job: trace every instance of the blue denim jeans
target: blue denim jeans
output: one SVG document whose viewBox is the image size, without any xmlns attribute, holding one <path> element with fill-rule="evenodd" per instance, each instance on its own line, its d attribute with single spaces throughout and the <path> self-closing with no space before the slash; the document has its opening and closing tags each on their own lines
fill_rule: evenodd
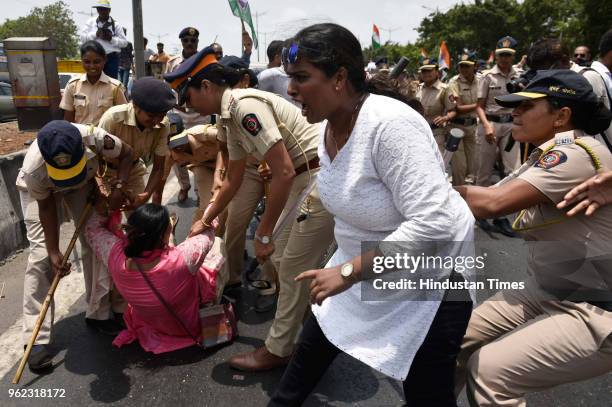
<svg viewBox="0 0 612 407">
<path fill-rule="evenodd" d="M 119 52 L 115 52 L 107 54 L 107 60 L 103 70 L 105 74 L 114 79 L 118 79 L 119 61 Z"/>
<path fill-rule="evenodd" d="M 122 83 L 127 90 L 130 74 L 130 68 L 121 68 L 120 66 L 119 71 L 119 78 L 118 78 Z"/>
</svg>

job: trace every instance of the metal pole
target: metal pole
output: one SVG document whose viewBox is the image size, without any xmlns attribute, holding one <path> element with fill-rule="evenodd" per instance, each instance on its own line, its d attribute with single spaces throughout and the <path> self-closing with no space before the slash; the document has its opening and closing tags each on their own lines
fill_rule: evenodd
<svg viewBox="0 0 612 407">
<path fill-rule="evenodd" d="M 137 79 L 142 77 L 145 75 L 144 54 L 143 27 L 142 8 L 142 4 L 141 0 L 132 0 L 133 23 L 134 39 L 134 58 L 136 70 L 135 74 Z"/>
<path fill-rule="evenodd" d="M 259 13 L 256 11 L 255 15 L 256 19 L 256 33 L 258 39 L 260 34 L 259 32 L 258 23 L 258 19 Z M 260 51 L 258 46 L 257 48 L 257 58 L 258 64 L 260 61 Z"/>
</svg>

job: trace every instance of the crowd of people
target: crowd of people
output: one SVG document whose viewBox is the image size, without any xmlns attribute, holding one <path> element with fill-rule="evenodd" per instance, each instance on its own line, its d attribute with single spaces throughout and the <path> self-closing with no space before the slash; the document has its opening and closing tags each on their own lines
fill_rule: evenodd
<svg viewBox="0 0 612 407">
<path fill-rule="evenodd" d="M 80 53 L 85 73 L 68 84 L 61 103 L 65 118 L 45 124 L 29 149 L 17 179 L 30 247 L 24 286 L 24 339 L 27 343 L 54 275 L 70 273 L 59 246 L 59 226 L 69 218 L 76 224 L 90 201 L 97 207 L 80 236 L 89 326 L 114 337 L 115 347 L 136 341 L 147 351 L 163 354 L 203 340 L 199 309 L 243 286 L 246 231 L 261 201 L 266 203 L 254 235 L 253 250 L 260 269 L 256 311 L 277 310 L 263 347 L 229 358 L 232 368 L 253 372 L 285 367 L 284 374 L 270 401 L 271 406 L 300 406 L 338 354 L 345 353 L 392 378 L 402 381 L 406 406 L 453 406 L 464 386 L 472 406 L 525 405 L 525 394 L 608 373 L 612 365 L 612 299 L 574 295 L 592 290 L 612 291 L 610 269 L 599 263 L 612 236 L 612 112 L 612 29 L 602 36 L 596 62 L 587 47 L 578 47 L 573 54 L 557 38 L 534 41 L 524 61 L 514 66 L 517 43 L 510 35 L 497 41 L 494 67 L 481 70 L 473 52 L 459 56 L 456 75 L 445 84 L 436 61 L 422 59 L 416 82 L 408 73 L 389 70 L 385 59 L 366 65 L 359 41 L 348 29 L 333 23 L 309 25 L 290 38 L 271 42 L 267 50 L 268 68 L 258 74 L 248 68 L 252 44 L 244 34 L 242 56 L 225 55 L 217 42 L 198 50 L 200 31 L 188 26 L 178 34 L 183 52 L 169 57 L 161 44 L 150 60 L 164 64 L 163 78 L 137 78 L 128 94 L 125 87 L 133 59 L 125 31 L 111 16 L 108 0 L 95 4 L 99 14 L 84 28 Z M 410 255 L 428 251 L 440 256 L 458 256 L 471 251 L 476 226 L 531 242 L 558 242 L 531 250 L 526 261 L 531 279 L 524 290 L 502 291 L 477 306 L 473 290 L 465 288 L 451 301 L 449 290 L 439 290 L 426 300 L 363 300 L 364 287 L 372 283 L 371 264 L 392 242 L 400 242 Z M 180 185 L 177 200 L 186 201 L 193 171 L 198 199 L 187 240 L 174 243 L 175 217 L 161 204 L 165 183 L 173 167 Z M 51 367 L 53 308 L 44 321 L 28 361 L 33 372 Z M 451 129 L 464 133 L 448 169 L 441 157 Z M 474 270 L 439 269 L 437 278 L 466 282 L 473 278 Z M 567 278 L 592 261 L 599 280 Z M 322 263 L 334 241 L 337 248 L 326 264 Z M 364 251 L 363 242 L 381 242 Z"/>
</svg>

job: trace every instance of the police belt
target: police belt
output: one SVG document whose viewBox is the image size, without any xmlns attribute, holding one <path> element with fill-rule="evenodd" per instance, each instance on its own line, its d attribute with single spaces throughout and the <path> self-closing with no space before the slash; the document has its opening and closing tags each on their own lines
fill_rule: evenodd
<svg viewBox="0 0 612 407">
<path fill-rule="evenodd" d="M 490 121 L 500 123 L 509 123 L 513 121 L 511 114 L 499 114 L 501 115 L 486 114 L 486 118 Z"/>
<path fill-rule="evenodd" d="M 472 126 L 476 124 L 478 120 L 474 117 L 466 117 L 462 118 L 458 117 L 454 117 L 456 118 L 451 119 L 451 123 L 452 123 L 464 126 Z"/>
<path fill-rule="evenodd" d="M 295 169 L 296 176 L 297 176 L 306 171 L 309 169 L 312 170 L 318 168 L 319 168 L 319 160 L 318 156 L 300 166 Z"/>
</svg>

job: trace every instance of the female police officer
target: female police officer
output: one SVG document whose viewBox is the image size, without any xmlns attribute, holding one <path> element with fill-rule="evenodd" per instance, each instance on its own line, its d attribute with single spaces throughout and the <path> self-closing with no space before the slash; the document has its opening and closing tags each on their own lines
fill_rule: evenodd
<svg viewBox="0 0 612 407">
<path fill-rule="evenodd" d="M 212 48 L 208 47 L 184 62 L 177 71 L 164 75 L 166 79 L 179 94 L 179 104 L 186 102 L 202 115 L 218 114 L 220 123 L 225 129 L 229 159 L 226 178 L 215 200 L 205 213 L 203 218 L 192 227 L 192 235 L 210 226 L 213 219 L 224 210 L 241 185 L 248 154 L 268 164 L 271 171 L 270 194 L 264 213 L 255 235 L 254 248 L 257 259 L 262 263 L 272 255 L 279 275 L 280 290 L 276 315 L 264 347 L 249 353 L 235 356 L 229 361 L 233 367 L 245 370 L 263 370 L 286 364 L 289 359 L 308 304 L 308 283 L 294 281 L 300 272 L 317 267 L 332 239 L 332 218 L 323 207 L 314 184 L 319 165 L 317 154 L 319 127 L 315 124 L 309 124 L 294 105 L 277 95 L 252 89 L 230 89 L 240 78 L 232 71 L 226 69 L 218 63 Z"/>
<path fill-rule="evenodd" d="M 524 232 L 525 240 L 529 242 L 528 270 L 535 280 L 526 280 L 524 289 L 500 292 L 473 311 L 458 360 L 457 391 L 467 380 L 467 395 L 472 405 L 487 406 L 517 406 L 525 404 L 524 395 L 564 383 L 587 379 L 608 372 L 612 363 L 612 301 L 583 294 L 589 289 L 605 287 L 610 293 L 611 267 L 604 267 L 600 259 L 609 256 L 609 242 L 612 238 L 612 206 L 603 207 L 590 217 L 583 214 L 568 217 L 555 206 L 569 190 L 592 176 L 601 168 L 612 168 L 612 156 L 604 144 L 584 134 L 597 134 L 608 127 L 612 116 L 609 110 L 598 103 L 590 85 L 581 75 L 569 70 L 540 71 L 524 91 L 495 98 L 503 107 L 514 107 L 512 135 L 517 141 L 530 143 L 539 146 L 519 169 L 492 188 L 457 186 L 476 217 L 484 218 L 507 215 L 522 209 L 513 226 L 515 230 Z"/>
</svg>

